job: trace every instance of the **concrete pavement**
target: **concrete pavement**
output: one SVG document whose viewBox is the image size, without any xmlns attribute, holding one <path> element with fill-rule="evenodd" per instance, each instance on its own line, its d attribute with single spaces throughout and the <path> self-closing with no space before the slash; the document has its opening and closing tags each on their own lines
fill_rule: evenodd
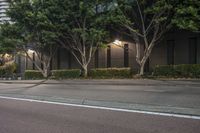
<svg viewBox="0 0 200 133">
<path fill-rule="evenodd" d="M 160 80 L 115 80 L 72 80 L 58 81 L 54 80 L 24 81 L 1 81 L 0 86 L 0 95 L 3 96 L 24 98 L 31 99 L 35 99 L 61 102 L 66 103 L 71 103 L 87 105 L 99 106 L 130 109 L 151 111 L 172 113 L 181 114 L 196 115 L 200 116 L 200 84 L 199 80 L 186 80 L 182 81 L 178 80 L 175 81 L 171 80 L 164 81 Z"/>
<path fill-rule="evenodd" d="M 199 133 L 200 129 L 200 122 L 199 120 L 179 118 L 162 116 L 151 115 L 125 112 L 106 110 L 85 108 L 59 105 L 55 105 L 44 103 L 31 102 L 12 100 L 0 99 L 0 133 Z"/>
<path fill-rule="evenodd" d="M 162 85 L 169 86 L 200 86 L 200 79 L 195 79 L 175 80 L 159 80 L 141 79 L 72 79 L 70 80 L 0 80 L 0 83 L 13 84 L 66 84 L 70 85 L 71 84 L 88 85 L 132 85 L 137 86 L 135 85 L 148 86 L 158 86 Z"/>
</svg>

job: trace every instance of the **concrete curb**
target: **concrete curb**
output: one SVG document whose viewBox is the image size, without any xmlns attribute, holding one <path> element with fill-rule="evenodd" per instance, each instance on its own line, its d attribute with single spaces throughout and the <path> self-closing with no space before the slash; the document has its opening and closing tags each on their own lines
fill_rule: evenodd
<svg viewBox="0 0 200 133">
<path fill-rule="evenodd" d="M 200 108 L 188 108 L 180 107 L 166 106 L 150 105 L 140 104 L 128 103 L 116 102 L 104 101 L 100 101 L 85 99 L 75 99 L 59 97 L 52 97 L 36 96 L 26 95 L 0 94 L 0 96 L 4 97 L 19 98 L 34 100 L 38 100 L 45 101 L 62 103 L 73 104 L 83 105 L 94 106 L 104 107 L 120 109 L 135 110 L 142 111 L 146 111 L 162 113 L 166 113 L 183 115 L 200 116 Z"/>
</svg>

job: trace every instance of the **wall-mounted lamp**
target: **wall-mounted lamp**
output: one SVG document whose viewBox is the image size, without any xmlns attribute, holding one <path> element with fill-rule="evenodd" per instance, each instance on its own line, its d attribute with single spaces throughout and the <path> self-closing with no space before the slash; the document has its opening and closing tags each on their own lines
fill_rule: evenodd
<svg viewBox="0 0 200 133">
<path fill-rule="evenodd" d="M 116 39 L 113 43 L 113 44 L 118 45 L 122 45 L 122 42 L 120 40 Z"/>
<path fill-rule="evenodd" d="M 113 44 L 119 47 L 123 47 L 123 45 L 122 41 L 121 41 L 117 39 L 111 44 Z"/>
<path fill-rule="evenodd" d="M 35 51 L 30 49 L 29 48 L 27 52 L 30 53 L 34 53 Z"/>
</svg>

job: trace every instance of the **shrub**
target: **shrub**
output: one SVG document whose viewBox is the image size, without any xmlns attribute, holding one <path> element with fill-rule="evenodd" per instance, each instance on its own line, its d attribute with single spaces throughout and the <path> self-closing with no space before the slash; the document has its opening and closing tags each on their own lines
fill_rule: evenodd
<svg viewBox="0 0 200 133">
<path fill-rule="evenodd" d="M 38 79 L 43 79 L 44 78 L 42 74 L 42 73 L 37 70 L 26 70 L 25 73 L 25 79 L 35 79 L 33 80 Z"/>
<path fill-rule="evenodd" d="M 90 70 L 89 75 L 90 77 L 95 78 L 130 78 L 131 76 L 131 69 L 129 68 L 97 68 L 99 69 L 94 69 Z"/>
<path fill-rule="evenodd" d="M 58 79 L 62 79 L 75 78 L 79 78 L 81 73 L 82 72 L 78 69 L 67 69 L 65 70 L 52 70 L 51 73 L 53 78 Z"/>
<path fill-rule="evenodd" d="M 1 66 L 0 69 L 0 75 L 2 76 L 6 74 L 5 68 Z"/>
<path fill-rule="evenodd" d="M 192 64 L 194 65 L 188 64 L 182 64 L 180 65 L 172 65 L 156 66 L 156 68 L 154 70 L 154 76 L 159 76 L 174 77 L 185 77 L 196 78 L 200 78 L 200 64 Z"/>
<path fill-rule="evenodd" d="M 177 75 L 176 74 L 176 73 L 174 69 L 174 66 L 172 65 L 165 65 L 161 66 L 156 66 L 154 70 L 154 76 L 167 76 L 168 77 Z"/>
<path fill-rule="evenodd" d="M 3 65 L 5 66 L 0 66 L 0 74 L 1 76 L 8 75 L 14 75 L 12 74 L 16 73 L 17 65 L 14 63 L 11 63 L 7 64 Z"/>
</svg>

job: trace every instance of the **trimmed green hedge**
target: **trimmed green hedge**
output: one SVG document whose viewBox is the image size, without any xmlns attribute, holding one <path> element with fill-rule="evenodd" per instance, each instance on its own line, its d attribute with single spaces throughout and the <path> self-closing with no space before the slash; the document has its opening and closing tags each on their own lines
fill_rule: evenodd
<svg viewBox="0 0 200 133">
<path fill-rule="evenodd" d="M 25 73 L 25 79 L 34 79 L 32 80 L 40 79 L 44 79 L 44 78 L 41 72 L 37 70 L 26 70 Z"/>
<path fill-rule="evenodd" d="M 129 68 L 97 68 L 99 69 L 94 69 L 90 70 L 89 75 L 90 77 L 95 78 L 130 78 L 131 76 L 131 69 Z"/>
<path fill-rule="evenodd" d="M 9 75 L 11 75 L 15 73 L 17 68 L 17 65 L 15 63 L 11 63 L 9 64 L 5 64 L 4 66 L 0 66 L 0 76 Z"/>
<path fill-rule="evenodd" d="M 170 65 L 156 66 L 156 69 L 155 67 L 153 75 L 156 76 L 174 77 L 178 77 L 193 78 L 200 78 L 200 64 L 183 64 L 181 65 Z"/>
<path fill-rule="evenodd" d="M 56 79 L 62 79 L 75 78 L 79 78 L 81 74 L 81 70 L 77 69 L 66 69 L 64 70 L 52 70 L 51 73 L 52 77 Z"/>
</svg>

